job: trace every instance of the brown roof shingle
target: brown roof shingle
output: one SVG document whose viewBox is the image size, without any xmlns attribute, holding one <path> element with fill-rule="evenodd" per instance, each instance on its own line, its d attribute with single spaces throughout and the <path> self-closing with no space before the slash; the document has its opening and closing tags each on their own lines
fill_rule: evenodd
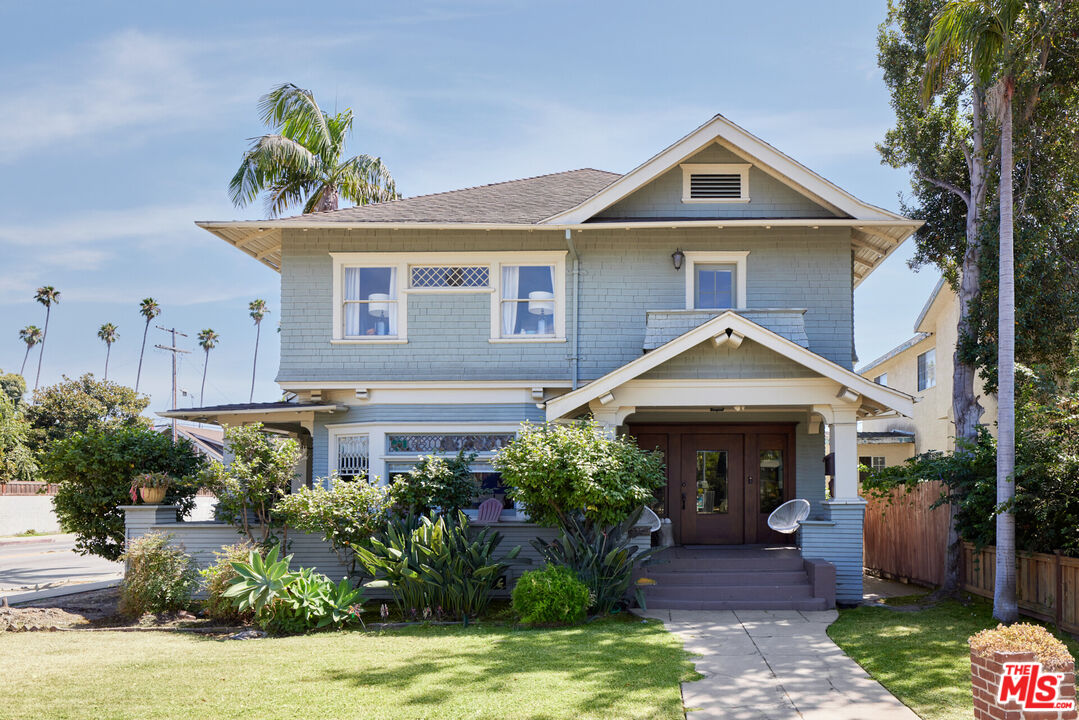
<svg viewBox="0 0 1079 720">
<path fill-rule="evenodd" d="M 287 218 L 283 221 L 310 222 L 395 222 L 531 224 L 576 206 L 619 178 L 619 174 L 589 168 L 563 172 L 374 204 Z"/>
</svg>

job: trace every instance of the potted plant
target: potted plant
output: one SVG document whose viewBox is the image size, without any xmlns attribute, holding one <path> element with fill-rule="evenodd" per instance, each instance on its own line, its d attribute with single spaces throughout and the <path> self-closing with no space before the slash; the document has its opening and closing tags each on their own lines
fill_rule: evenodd
<svg viewBox="0 0 1079 720">
<path fill-rule="evenodd" d="M 139 495 L 146 504 L 162 504 L 168 487 L 173 481 L 172 477 L 164 473 L 144 473 L 136 476 L 132 484 L 131 494 L 134 503 L 137 489 Z"/>
</svg>

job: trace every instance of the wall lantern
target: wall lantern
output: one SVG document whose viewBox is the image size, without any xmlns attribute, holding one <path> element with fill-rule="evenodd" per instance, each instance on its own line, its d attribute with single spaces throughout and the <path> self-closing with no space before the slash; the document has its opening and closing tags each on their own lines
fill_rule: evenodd
<svg viewBox="0 0 1079 720">
<path fill-rule="evenodd" d="M 675 270 L 677 271 L 681 269 L 685 258 L 684 252 L 680 249 L 676 249 L 676 250 L 671 256 Z"/>
</svg>

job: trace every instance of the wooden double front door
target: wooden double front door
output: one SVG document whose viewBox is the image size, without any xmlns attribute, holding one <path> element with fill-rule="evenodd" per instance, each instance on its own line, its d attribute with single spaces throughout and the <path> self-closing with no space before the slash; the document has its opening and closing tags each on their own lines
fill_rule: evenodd
<svg viewBox="0 0 1079 720">
<path fill-rule="evenodd" d="M 662 451 L 666 457 L 668 484 L 659 501 L 674 525 L 675 538 L 683 544 L 733 544 L 788 543 L 790 538 L 774 532 L 767 525 L 768 515 L 782 503 L 795 497 L 793 424 L 679 425 L 630 425 L 629 430 L 643 449 Z"/>
</svg>

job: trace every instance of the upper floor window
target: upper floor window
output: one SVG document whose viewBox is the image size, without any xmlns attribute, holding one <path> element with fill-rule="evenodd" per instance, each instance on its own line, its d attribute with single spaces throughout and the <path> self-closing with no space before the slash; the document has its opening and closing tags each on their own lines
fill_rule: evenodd
<svg viewBox="0 0 1079 720">
<path fill-rule="evenodd" d="M 396 267 L 346 267 L 344 271 L 343 327 L 343 338 L 356 338 L 395 337 L 398 331 L 398 300 L 396 288 Z"/>
<path fill-rule="evenodd" d="M 934 387 L 936 384 L 936 372 L 935 348 L 927 351 L 917 356 L 917 389 L 921 391 Z"/>
<path fill-rule="evenodd" d="M 410 288 L 439 288 L 443 289 L 466 288 L 489 288 L 490 267 L 486 265 L 469 265 L 465 266 L 453 265 L 434 266 L 430 265 L 412 265 L 410 269 Z"/>
<path fill-rule="evenodd" d="M 729 163 L 725 164 L 681 164 L 683 175 L 683 193 L 682 202 L 687 203 L 746 203 L 750 202 L 748 183 L 749 164 L 741 163 Z"/>
<path fill-rule="evenodd" d="M 874 383 L 884 386 L 888 385 L 888 373 L 882 373 L 873 379 Z"/>
<path fill-rule="evenodd" d="M 554 336 L 556 307 L 554 287 L 554 277 L 555 269 L 553 265 L 502 265 L 501 270 L 501 337 L 506 338 L 522 336 Z"/>
<path fill-rule="evenodd" d="M 719 252 L 701 251 L 689 251 L 685 253 L 686 263 L 686 309 L 738 309 L 746 307 L 746 269 L 747 251 L 723 251 Z"/>
</svg>

